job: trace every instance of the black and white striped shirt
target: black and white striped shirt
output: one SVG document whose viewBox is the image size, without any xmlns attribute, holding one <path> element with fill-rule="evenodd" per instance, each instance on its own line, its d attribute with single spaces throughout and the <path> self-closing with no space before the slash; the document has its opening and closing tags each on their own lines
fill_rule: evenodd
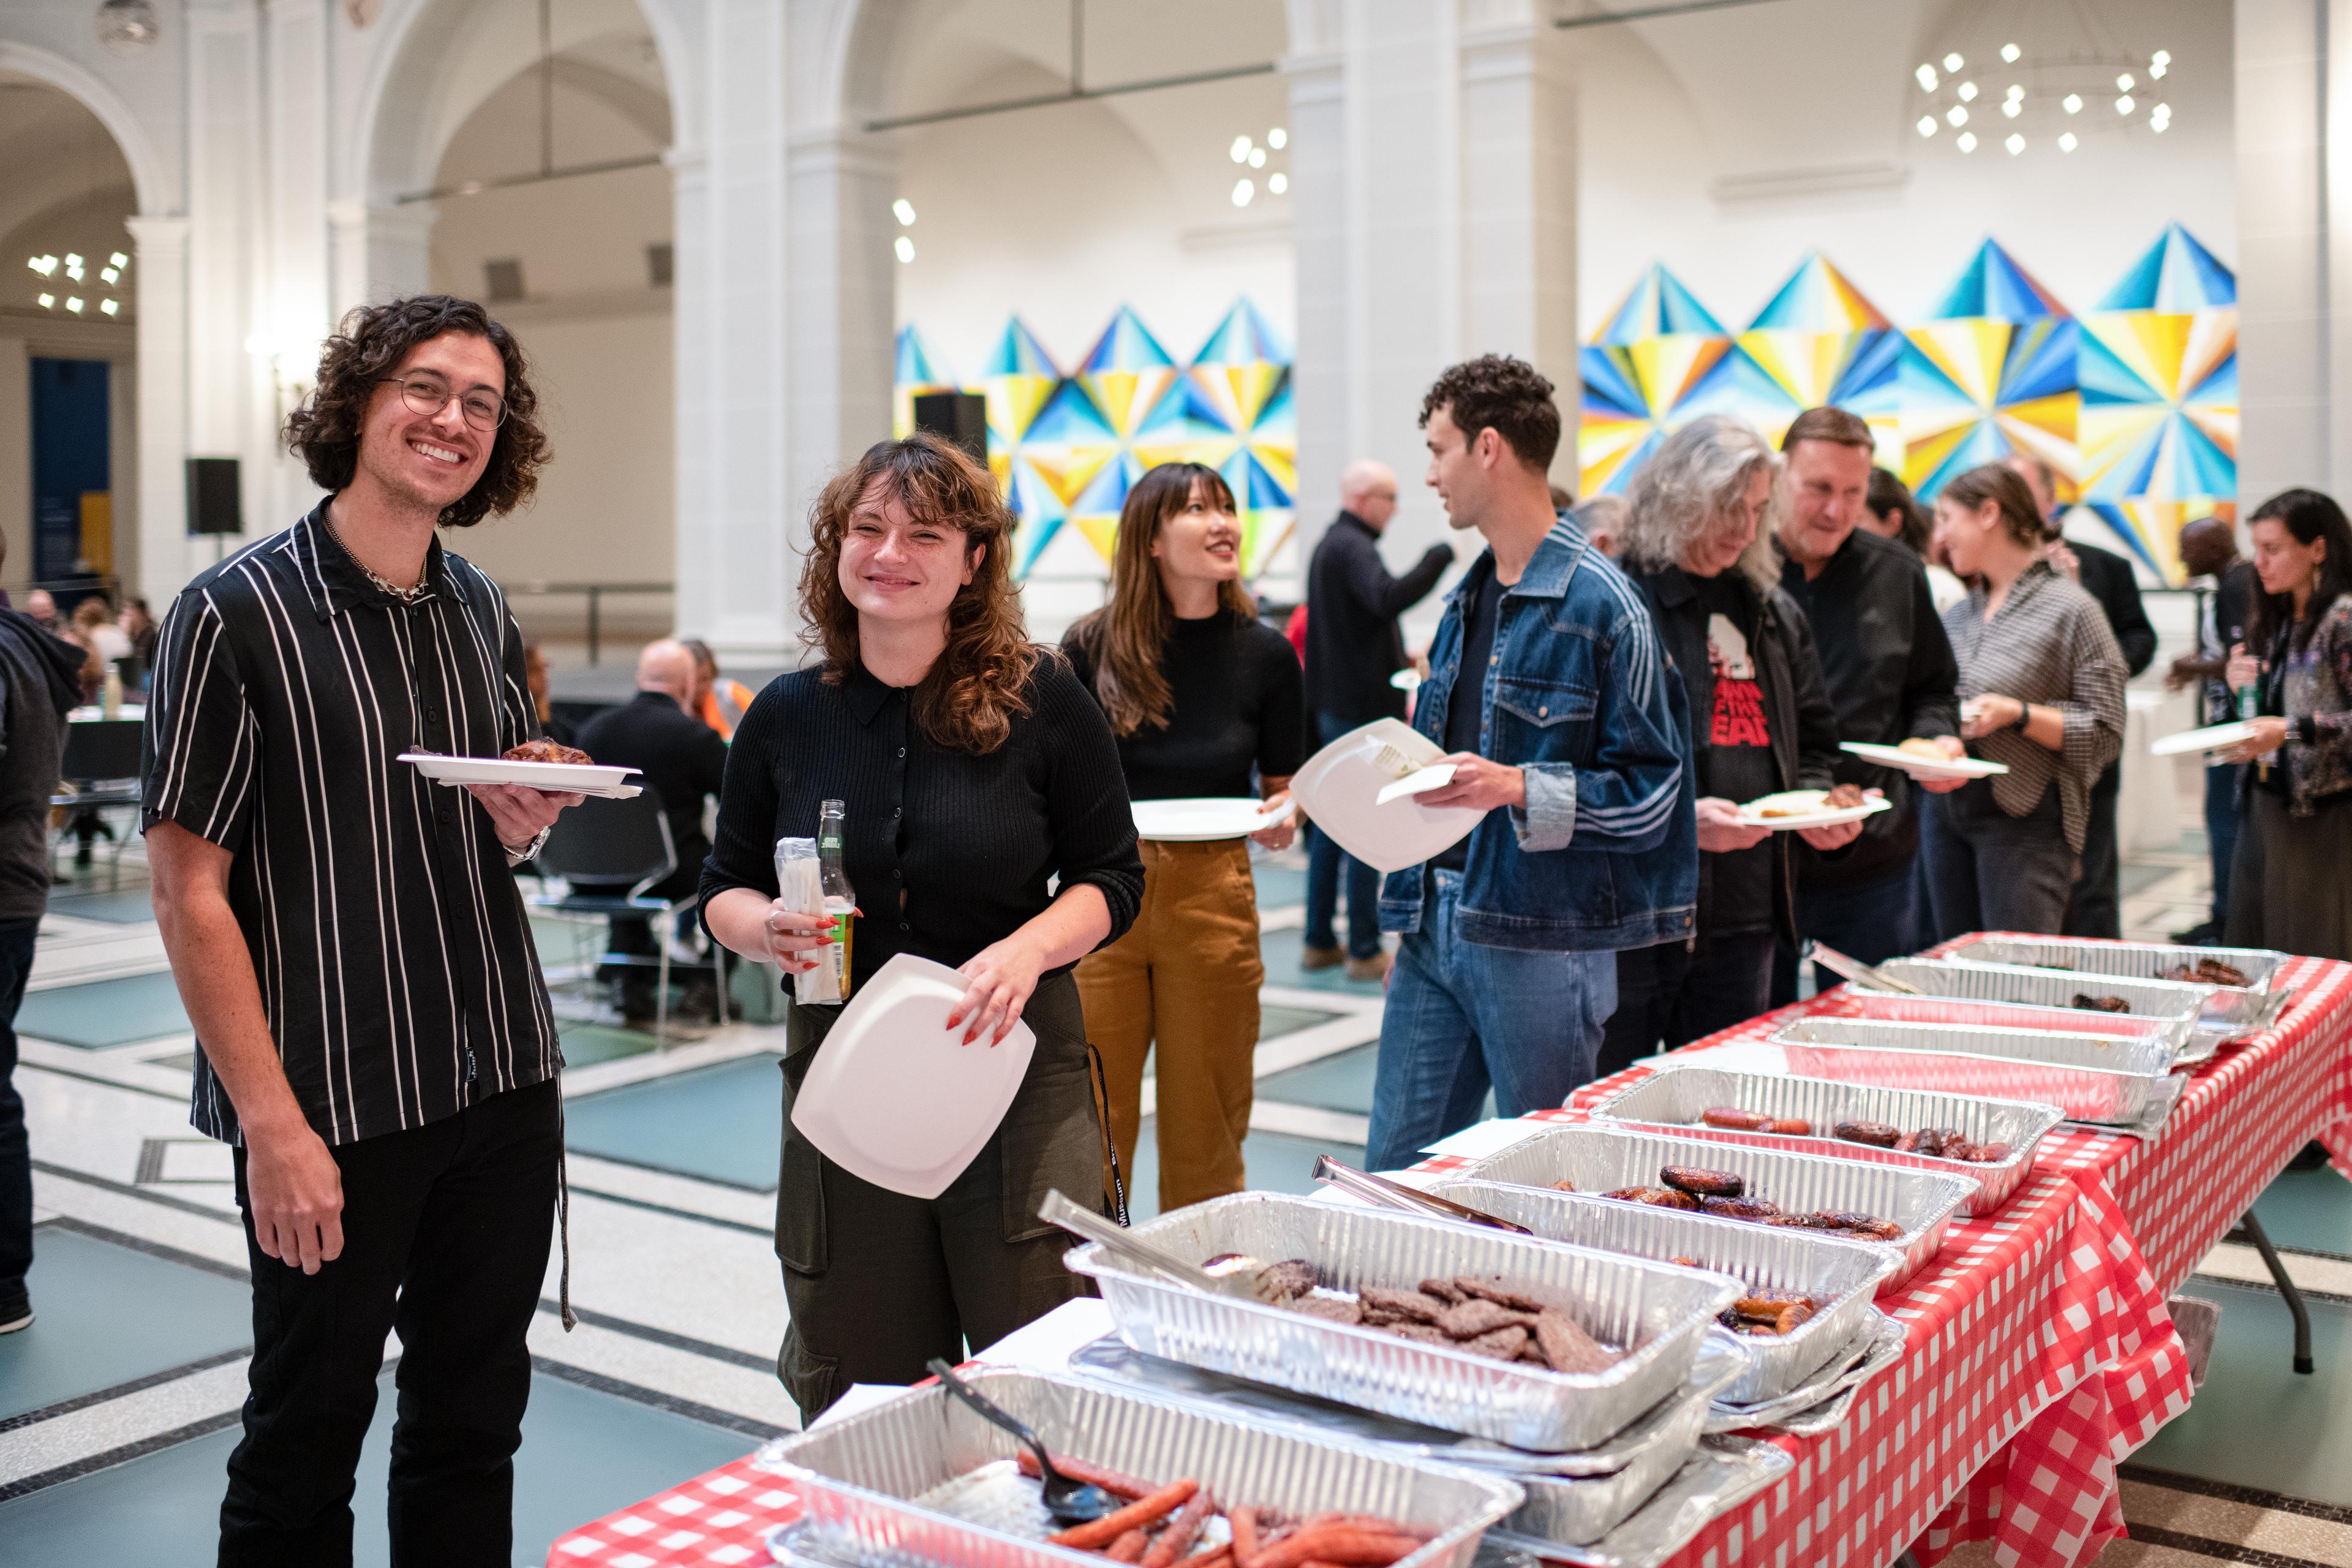
<svg viewBox="0 0 2352 1568">
<path fill-rule="evenodd" d="M 2120 753 L 2126 725 L 2126 664 L 2098 600 L 2039 560 L 2017 577 L 1999 608 L 1987 616 L 1988 594 L 1981 582 L 1942 616 L 1958 666 L 1958 695 L 1963 701 L 1990 693 L 2055 709 L 2063 716 L 2063 752 L 2053 752 L 2017 731 L 2000 731 L 1967 743 L 1970 754 L 2006 764 L 2010 772 L 1990 780 L 1994 800 L 2011 816 L 2023 817 L 2036 808 L 2053 780 L 2058 786 L 2064 836 L 2079 855 L 2087 827 L 2090 787 Z"/>
<path fill-rule="evenodd" d="M 435 540 L 425 568 L 431 592 L 406 605 L 374 585 L 324 525 L 324 504 L 289 530 L 250 546 L 198 576 L 174 601 L 161 624 L 145 733 L 143 825 L 171 821 L 233 853 L 228 898 L 251 952 L 267 1016 L 289 1081 L 314 1130 L 335 1146 L 430 1122 L 497 1093 L 552 1079 L 562 1067 L 557 1035 L 520 897 L 488 814 L 463 790 L 432 784 L 395 756 L 411 749 L 489 757 L 536 733 L 519 627 L 495 584 Z M 239 1142 L 238 1121 L 198 1042 L 191 1121 L 207 1135 Z"/>
</svg>

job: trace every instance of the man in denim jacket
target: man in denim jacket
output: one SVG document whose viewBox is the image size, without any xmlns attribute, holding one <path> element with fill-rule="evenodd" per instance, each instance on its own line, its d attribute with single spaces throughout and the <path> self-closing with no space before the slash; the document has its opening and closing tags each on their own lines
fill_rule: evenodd
<svg viewBox="0 0 2352 1568">
<path fill-rule="evenodd" d="M 1490 354 L 1447 370 L 1425 395 L 1421 416 L 1431 457 L 1428 475 L 1455 529 L 1477 529 L 1488 544 L 1450 594 L 1416 702 L 1414 728 L 1446 748 L 1456 775 L 1422 802 L 1489 811 L 1466 839 L 1428 863 L 1389 875 L 1380 908 L 1382 929 L 1403 932 L 1383 1016 L 1368 1152 L 1373 1169 L 1408 1166 L 1426 1145 L 1474 1121 L 1490 1084 L 1505 1117 L 1557 1106 L 1591 1077 L 1603 1024 L 1615 1008 L 1615 952 L 1692 936 L 1697 879 L 1695 801 L 1683 685 L 1664 653 L 1642 595 L 1566 516 L 1554 514 L 1545 475 L 1561 435 L 1552 384 L 1524 362 Z"/>
</svg>

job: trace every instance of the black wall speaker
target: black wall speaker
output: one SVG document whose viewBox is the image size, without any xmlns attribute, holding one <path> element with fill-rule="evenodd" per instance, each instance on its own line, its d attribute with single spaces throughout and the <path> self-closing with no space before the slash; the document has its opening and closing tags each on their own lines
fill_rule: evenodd
<svg viewBox="0 0 2352 1568">
<path fill-rule="evenodd" d="M 187 532 L 191 535 L 235 535 L 243 532 L 240 489 L 239 459 L 233 458 L 189 458 L 185 463 L 185 499 Z"/>
<path fill-rule="evenodd" d="M 974 461 L 985 467 L 988 461 L 985 404 L 982 395 L 958 392 L 919 394 L 912 399 L 914 428 L 936 434 L 961 447 Z"/>
</svg>

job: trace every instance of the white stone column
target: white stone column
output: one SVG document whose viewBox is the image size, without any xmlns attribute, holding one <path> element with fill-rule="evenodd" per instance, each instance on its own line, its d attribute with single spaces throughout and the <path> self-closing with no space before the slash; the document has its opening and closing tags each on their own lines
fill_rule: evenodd
<svg viewBox="0 0 2352 1568">
<path fill-rule="evenodd" d="M 270 479 L 277 395 L 267 356 L 269 344 L 259 306 L 268 296 L 272 251 L 263 208 L 266 170 L 258 16 L 254 0 L 192 0 L 187 9 L 188 195 L 186 339 L 188 449 L 195 455 L 240 458 L 245 517 L 248 535 L 270 531 L 293 521 L 270 515 L 277 500 Z"/>
<path fill-rule="evenodd" d="M 713 0 L 703 74 L 703 148 L 674 154 L 677 433 L 676 583 L 678 632 L 709 640 L 722 661 L 753 665 L 797 662 L 796 562 L 787 544 L 798 507 L 786 479 L 791 439 L 788 374 L 784 60 L 785 8 L 763 0 Z"/>
<path fill-rule="evenodd" d="M 327 88 L 329 19 L 327 0 L 272 0 L 265 16 L 260 55 L 265 153 L 262 211 L 269 286 L 256 311 L 256 334 L 268 349 L 269 420 L 266 433 L 267 500 L 255 532 L 286 525 L 314 502 L 319 492 L 301 464 L 285 453 L 277 436 L 283 419 L 315 380 L 319 346 L 332 326 L 331 226 L 328 218 L 330 121 Z"/>
<path fill-rule="evenodd" d="M 188 219 L 182 216 L 133 216 L 127 224 L 133 239 L 136 294 L 139 572 L 137 588 L 159 615 L 191 574 L 185 522 L 184 461 L 189 454 L 189 370 Z"/>
<path fill-rule="evenodd" d="M 1289 88 L 1288 123 L 1293 244 L 1297 284 L 1292 389 L 1297 421 L 1297 516 L 1302 563 L 1309 558 L 1337 508 L 1339 475 L 1353 456 L 1360 433 L 1350 362 L 1349 299 L 1343 281 L 1351 271 L 1345 147 L 1345 78 L 1339 54 L 1294 55 L 1283 63 Z"/>
<path fill-rule="evenodd" d="M 375 205 L 341 198 L 325 205 L 329 234 L 331 319 L 338 321 L 353 307 L 426 291 L 430 281 L 430 236 L 439 211 L 435 204 Z"/>
<path fill-rule="evenodd" d="M 894 148 L 861 132 L 826 132 L 793 138 L 788 162 L 787 338 L 793 344 L 787 521 L 795 549 L 804 543 L 806 510 L 824 483 L 842 464 L 890 435 L 896 224 L 889 208 L 896 193 L 897 157 Z"/>
</svg>

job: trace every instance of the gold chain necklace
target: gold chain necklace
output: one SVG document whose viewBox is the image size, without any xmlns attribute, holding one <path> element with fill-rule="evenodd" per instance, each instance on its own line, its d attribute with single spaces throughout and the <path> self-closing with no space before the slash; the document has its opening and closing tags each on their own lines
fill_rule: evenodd
<svg viewBox="0 0 2352 1568">
<path fill-rule="evenodd" d="M 422 574 L 416 584 L 405 589 L 399 587 L 362 562 L 342 539 L 331 516 L 322 510 L 320 515 L 328 531 L 351 560 L 375 586 L 404 605 L 415 604 L 429 595 L 431 590 L 428 578 Z"/>
</svg>

